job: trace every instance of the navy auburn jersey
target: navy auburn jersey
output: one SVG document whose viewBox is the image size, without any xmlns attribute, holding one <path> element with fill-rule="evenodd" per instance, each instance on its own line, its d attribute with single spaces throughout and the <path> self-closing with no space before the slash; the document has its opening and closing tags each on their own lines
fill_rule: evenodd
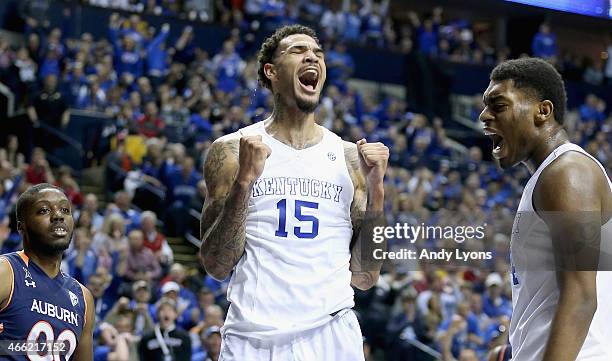
<svg viewBox="0 0 612 361">
<path fill-rule="evenodd" d="M 6 351 L 0 358 L 12 360 L 48 360 L 59 361 L 70 360 L 76 349 L 84 326 L 87 305 L 84 298 L 83 286 L 73 278 L 61 272 L 53 280 L 37 265 L 30 261 L 23 251 L 19 251 L 1 256 L 8 260 L 13 274 L 13 284 L 11 294 L 8 302 L 0 312 L 0 340 L 6 349 L 7 341 L 61 343 L 66 344 L 61 349 L 65 352 L 59 357 L 28 355 L 6 355 Z"/>
</svg>

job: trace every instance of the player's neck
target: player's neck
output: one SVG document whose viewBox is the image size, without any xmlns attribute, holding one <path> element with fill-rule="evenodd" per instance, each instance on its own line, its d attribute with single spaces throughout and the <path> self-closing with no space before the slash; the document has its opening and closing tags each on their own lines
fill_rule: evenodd
<svg viewBox="0 0 612 361">
<path fill-rule="evenodd" d="M 37 254 L 30 249 L 25 248 L 24 252 L 28 257 L 30 261 L 35 263 L 51 278 L 55 278 L 59 274 L 60 270 L 62 255 L 54 255 L 50 256 Z"/>
<path fill-rule="evenodd" d="M 316 124 L 314 113 L 305 113 L 296 108 L 289 107 L 285 105 L 281 105 L 277 103 L 271 116 L 267 119 L 265 124 L 267 132 L 276 139 L 296 149 L 303 149 L 318 143 L 321 139 L 323 134 L 321 128 Z"/>
<path fill-rule="evenodd" d="M 544 161 L 555 149 L 564 144 L 569 142 L 569 138 L 566 131 L 561 126 L 553 130 L 541 140 L 532 153 L 532 155 L 524 162 L 528 169 L 533 174 Z"/>
</svg>

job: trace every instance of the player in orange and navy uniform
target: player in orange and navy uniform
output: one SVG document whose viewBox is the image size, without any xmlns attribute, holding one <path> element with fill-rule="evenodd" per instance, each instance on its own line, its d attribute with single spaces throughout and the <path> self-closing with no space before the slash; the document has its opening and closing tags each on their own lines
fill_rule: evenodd
<svg viewBox="0 0 612 361">
<path fill-rule="evenodd" d="M 92 341 L 94 317 L 93 300 L 91 293 L 73 278 L 60 271 L 60 265 L 63 253 L 70 245 L 74 224 L 71 209 L 71 204 L 61 189 L 49 184 L 40 184 L 31 187 L 22 194 L 17 203 L 17 228 L 23 240 L 24 250 L 6 255 L 0 256 L 0 329 L 0 358 L 14 360 L 88 361 L 93 359 L 93 345 Z M 38 350 L 43 352 L 26 354 L 24 350 Z M 48 352 L 51 348 L 58 352 L 54 355 Z"/>
</svg>

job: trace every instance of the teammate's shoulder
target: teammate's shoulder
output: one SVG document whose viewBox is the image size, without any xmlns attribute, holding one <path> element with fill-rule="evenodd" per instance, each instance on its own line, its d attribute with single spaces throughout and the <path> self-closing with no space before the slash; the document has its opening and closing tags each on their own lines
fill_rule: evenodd
<svg viewBox="0 0 612 361">
<path fill-rule="evenodd" d="M 599 198 L 599 190 L 601 186 L 607 186 L 607 182 L 602 171 L 597 164 L 588 155 L 578 152 L 566 152 L 560 156 L 543 170 L 538 179 L 536 187 L 534 191 L 534 204 L 539 208 L 547 210 L 569 211 L 570 210 L 584 210 L 591 207 L 593 202 Z"/>
<path fill-rule="evenodd" d="M 594 185 L 602 181 L 605 176 L 597 163 L 586 154 L 574 150 L 569 152 L 565 152 L 543 170 L 540 176 L 541 180 L 549 185 L 559 184 L 561 185 L 574 183 L 579 180 L 581 183 Z"/>
</svg>

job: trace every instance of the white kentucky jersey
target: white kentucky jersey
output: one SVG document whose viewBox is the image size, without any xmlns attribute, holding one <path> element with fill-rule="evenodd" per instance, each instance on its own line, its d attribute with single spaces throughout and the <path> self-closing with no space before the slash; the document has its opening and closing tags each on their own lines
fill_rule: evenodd
<svg viewBox="0 0 612 361">
<path fill-rule="evenodd" d="M 607 177 L 605 170 L 598 161 L 576 144 L 566 143 L 555 149 L 542 163 L 529 180 L 524 190 L 514 222 L 511 239 L 512 283 L 513 312 L 510 329 L 510 342 L 512 346 L 512 360 L 521 361 L 542 361 L 553 320 L 558 305 L 560 292 L 554 268 L 554 256 L 550 232 L 546 224 L 535 212 L 532 203 L 533 192 L 542 171 L 551 163 L 565 152 L 574 151 L 584 154 L 584 161 L 595 161 Z M 612 360 L 612 277 L 612 273 L 608 266 L 605 271 L 598 271 L 596 279 L 598 307 L 591 324 L 585 341 L 577 359 L 579 361 L 599 361 Z M 602 226 L 601 235 L 600 253 L 609 259 L 612 254 L 612 219 Z M 612 184 L 608 177 L 608 183 L 612 192 Z"/>
<path fill-rule="evenodd" d="M 345 159 L 342 140 L 324 127 L 322 140 L 318 144 L 302 150 L 295 149 L 277 140 L 266 132 L 263 121 L 240 130 L 241 135 L 261 135 L 263 142 L 271 148 L 271 154 L 267 160 L 262 174 L 252 188 L 246 221 L 246 233 L 245 252 L 235 267 L 228 288 L 228 299 L 231 303 L 223 330 L 224 334 L 234 334 L 263 339 L 290 335 L 320 326 L 331 320 L 331 314 L 354 305 L 349 266 L 352 231 L 350 211 L 354 190 Z"/>
</svg>

